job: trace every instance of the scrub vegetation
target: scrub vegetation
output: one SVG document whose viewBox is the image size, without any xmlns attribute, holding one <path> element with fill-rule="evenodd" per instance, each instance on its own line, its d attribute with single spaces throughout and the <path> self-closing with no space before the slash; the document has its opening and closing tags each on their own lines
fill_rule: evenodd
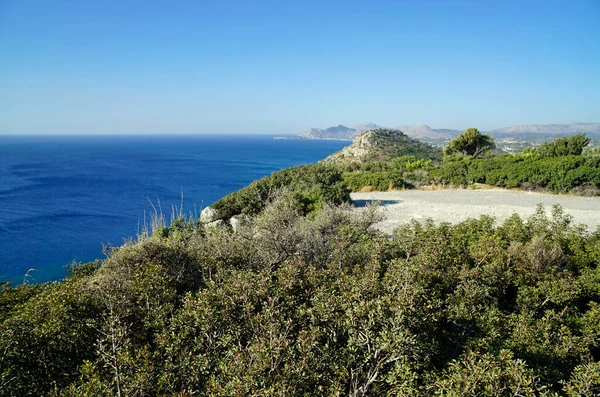
<svg viewBox="0 0 600 397">
<path fill-rule="evenodd" d="M 481 158 L 453 154 L 442 163 L 406 155 L 386 162 L 340 165 L 323 164 L 289 169 L 258 181 L 214 204 L 226 216 L 245 213 L 245 222 L 235 229 L 204 226 L 199 221 L 179 219 L 107 252 L 106 259 L 73 267 L 63 281 L 0 287 L 0 395 L 128 396 L 165 395 L 188 396 L 391 396 L 592 396 L 600 392 L 600 230 L 589 232 L 556 207 L 549 218 L 541 206 L 529 220 L 513 216 L 499 226 L 487 215 L 455 225 L 411 222 L 386 236 L 369 227 L 381 218 L 376 205 L 354 212 L 349 205 L 348 185 L 353 189 L 367 182 L 380 189 L 424 180 L 434 174 L 441 179 L 486 174 L 500 181 L 511 163 L 520 173 L 530 169 L 551 173 L 545 187 L 568 190 L 571 182 L 559 182 L 573 170 L 582 169 L 580 183 L 596 183 L 598 152 L 583 150 L 585 138 L 574 138 L 508 158 L 504 156 Z"/>
<path fill-rule="evenodd" d="M 36 285 L 5 286 L 0 293 L 0 391 L 5 395 L 139 396 L 144 395 L 345 395 L 409 395 L 588 396 L 600 393 L 600 232 L 590 233 L 577 226 L 557 207 L 549 219 L 541 207 L 528 221 L 515 216 L 498 226 L 487 216 L 454 225 L 412 222 L 386 237 L 368 228 L 378 218 L 376 206 L 354 213 L 346 207 L 326 204 L 305 217 L 288 195 L 280 195 L 235 233 L 228 229 L 204 228 L 197 222 L 186 228 L 180 224 L 110 251 L 106 260 L 75 267 L 63 281 Z"/>
<path fill-rule="evenodd" d="M 580 134 L 546 143 L 537 148 L 529 148 L 519 154 L 505 154 L 495 155 L 492 150 L 495 146 L 490 136 L 481 134 L 475 128 L 470 128 L 449 143 L 444 150 L 445 155 L 443 161 L 439 161 L 434 157 L 427 159 L 410 156 L 395 157 L 390 161 L 371 161 L 356 163 L 338 164 L 344 179 L 352 191 L 359 191 L 366 188 L 378 191 L 401 188 L 409 188 L 435 184 L 438 185 L 464 187 L 476 183 L 480 183 L 505 188 L 520 188 L 526 190 L 548 191 L 554 193 L 567 193 L 592 196 L 600 195 L 600 156 L 597 148 L 586 148 L 590 141 L 585 135 Z"/>
</svg>

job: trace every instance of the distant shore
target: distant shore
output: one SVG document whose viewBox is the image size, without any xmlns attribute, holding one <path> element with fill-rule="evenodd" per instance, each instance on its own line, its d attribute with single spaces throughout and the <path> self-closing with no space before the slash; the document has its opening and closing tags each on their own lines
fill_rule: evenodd
<svg viewBox="0 0 600 397">
<path fill-rule="evenodd" d="M 289 136 L 276 136 L 272 139 L 279 140 L 313 140 L 338 141 L 345 141 L 352 142 L 352 139 L 334 138 L 308 138 L 298 135 L 293 135 Z"/>
</svg>

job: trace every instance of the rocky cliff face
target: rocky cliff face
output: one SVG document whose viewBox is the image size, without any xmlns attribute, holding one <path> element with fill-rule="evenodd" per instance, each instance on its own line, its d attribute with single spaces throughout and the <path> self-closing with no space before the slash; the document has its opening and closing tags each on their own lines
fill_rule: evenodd
<svg viewBox="0 0 600 397">
<path fill-rule="evenodd" d="M 354 162 L 361 162 L 367 158 L 371 150 L 373 145 L 372 141 L 374 133 L 373 131 L 368 131 L 355 138 L 353 143 L 339 151 L 334 153 L 322 160 L 324 162 L 341 162 L 345 163 Z"/>
<path fill-rule="evenodd" d="M 377 129 L 364 132 L 355 138 L 350 145 L 322 160 L 322 162 L 353 163 L 353 162 L 362 163 L 369 161 L 385 161 L 403 155 L 412 155 L 418 158 L 441 158 L 441 150 L 433 147 L 425 143 L 410 138 L 402 132 L 398 130 Z"/>
</svg>

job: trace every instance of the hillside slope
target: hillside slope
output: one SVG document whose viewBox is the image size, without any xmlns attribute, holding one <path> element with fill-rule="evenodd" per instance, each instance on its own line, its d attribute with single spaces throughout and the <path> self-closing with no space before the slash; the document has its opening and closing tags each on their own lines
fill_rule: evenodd
<svg viewBox="0 0 600 397">
<path fill-rule="evenodd" d="M 322 160 L 322 162 L 349 163 L 362 163 L 370 161 L 385 161 L 397 157 L 405 155 L 410 155 L 420 158 L 441 158 L 441 150 L 425 143 L 416 140 L 409 137 L 399 130 L 378 129 L 364 132 L 354 139 L 353 143 L 339 151 L 334 153 Z"/>
</svg>

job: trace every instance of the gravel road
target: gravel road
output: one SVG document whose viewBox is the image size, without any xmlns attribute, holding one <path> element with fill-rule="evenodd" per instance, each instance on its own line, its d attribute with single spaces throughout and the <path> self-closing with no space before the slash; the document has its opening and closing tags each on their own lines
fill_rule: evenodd
<svg viewBox="0 0 600 397">
<path fill-rule="evenodd" d="M 543 204 L 549 216 L 553 204 L 561 204 L 566 212 L 573 216 L 574 223 L 587 225 L 589 231 L 593 231 L 600 226 L 600 197 L 583 197 L 567 196 L 497 189 L 476 190 L 454 189 L 442 190 L 413 190 L 384 192 L 352 193 L 351 196 L 358 208 L 363 207 L 370 201 L 380 201 L 385 219 L 374 227 L 390 234 L 396 227 L 406 223 L 412 219 L 423 220 L 430 218 L 437 222 L 447 222 L 456 223 L 485 214 L 493 216 L 499 224 L 514 213 L 519 214 L 522 218 L 526 218 L 533 214 L 538 203 Z"/>
</svg>

